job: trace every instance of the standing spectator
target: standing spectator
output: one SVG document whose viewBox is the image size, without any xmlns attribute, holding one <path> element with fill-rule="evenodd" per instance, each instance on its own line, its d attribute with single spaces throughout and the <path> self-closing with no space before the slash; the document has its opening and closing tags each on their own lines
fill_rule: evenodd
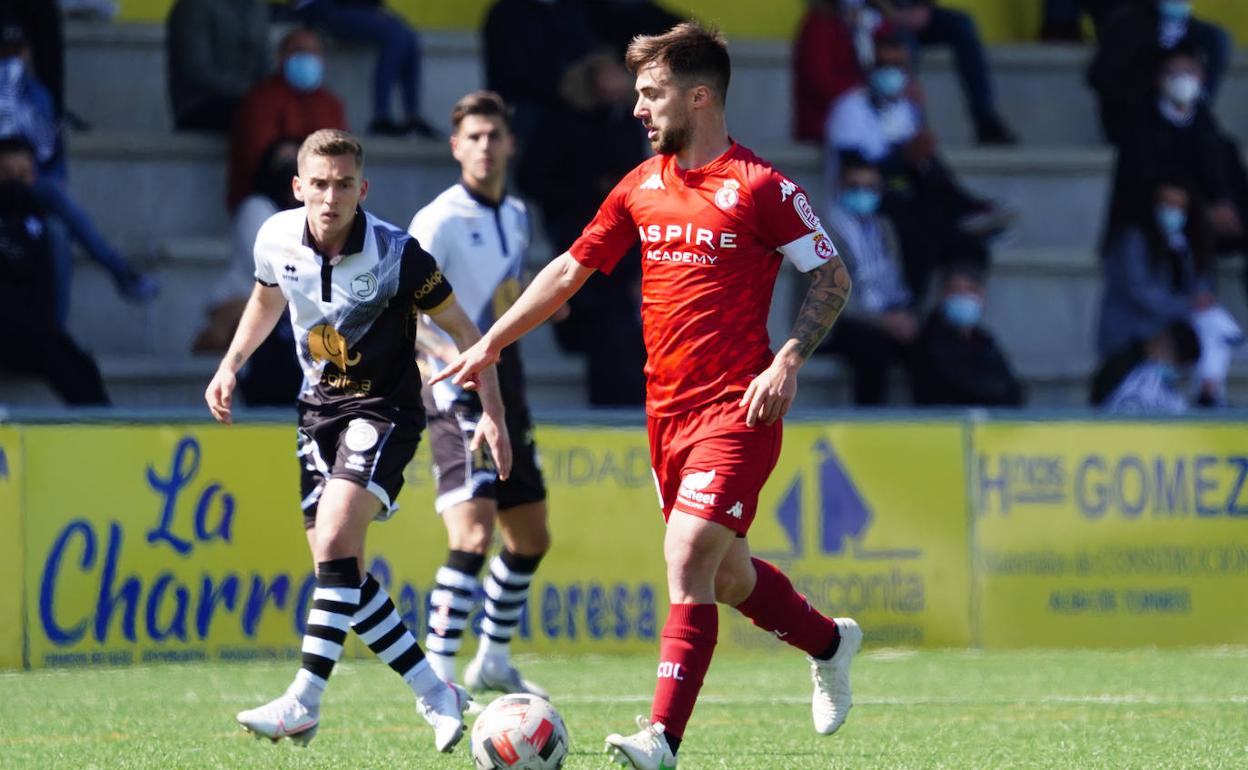
<svg viewBox="0 0 1248 770">
<path fill-rule="evenodd" d="M 1105 411 L 1124 414 L 1184 414 L 1188 408 L 1188 401 L 1180 386 L 1183 375 L 1201 356 L 1200 340 L 1190 325 L 1183 321 L 1174 321 L 1147 342 L 1142 361 L 1131 370 L 1104 402 Z"/>
<path fill-rule="evenodd" d="M 1024 403 L 1023 388 L 991 333 L 982 325 L 982 318 L 986 295 L 982 268 L 975 265 L 955 264 L 945 271 L 941 301 L 925 322 L 914 347 L 913 396 L 916 405 L 1016 407 Z"/>
<path fill-rule="evenodd" d="M 839 193 L 828 212 L 829 236 L 844 260 L 854 283 L 854 301 L 848 306 L 820 350 L 844 359 L 851 372 L 853 402 L 857 405 L 881 405 L 887 401 L 888 371 L 898 365 L 908 369 L 911 347 L 919 326 L 911 305 L 911 294 L 905 283 L 895 234 L 887 219 L 877 214 L 882 195 L 883 179 L 877 168 L 859 156 L 847 158 L 841 165 Z"/>
<path fill-rule="evenodd" d="M 264 152 L 282 138 L 298 141 L 320 128 L 346 129 L 346 122 L 342 101 L 323 85 L 324 61 L 322 45 L 317 33 L 305 28 L 296 28 L 287 33 L 280 42 L 278 71 L 258 83 L 245 97 L 239 107 L 230 138 L 230 165 L 227 205 L 232 213 L 251 189 Z"/>
<path fill-rule="evenodd" d="M 822 141 L 830 107 L 842 94 L 865 83 L 864 72 L 870 69 L 874 54 L 870 35 L 882 20 L 878 12 L 865 7 L 860 0 L 809 0 L 808 9 L 800 24 L 794 44 L 792 60 L 793 102 L 794 106 L 793 129 L 794 138 L 800 141 Z M 859 45 L 860 31 L 866 30 L 866 46 Z"/>
<path fill-rule="evenodd" d="M 293 0 L 299 16 L 306 24 L 338 40 L 350 43 L 363 43 L 376 47 L 377 53 L 372 85 L 373 116 L 368 128 L 370 133 L 386 136 L 418 136 L 426 138 L 438 138 L 439 134 L 420 114 L 420 98 L 422 58 L 421 42 L 418 33 L 398 16 L 384 9 L 382 0 Z M 401 123 L 393 118 L 392 98 L 397 85 L 405 119 Z"/>
<path fill-rule="evenodd" d="M 1224 134 L 1204 98 L 1204 75 L 1199 51 L 1185 42 L 1164 53 L 1159 63 L 1153 97 L 1139 112 L 1130 132 L 1119 145 L 1106 230 L 1106 234 L 1117 232 L 1140 203 L 1132 197 L 1149 198 L 1154 192 L 1149 182 L 1161 178 L 1184 178 L 1192 180 L 1202 200 L 1209 202 L 1206 212 L 1219 248 L 1232 249 L 1242 246 L 1245 222 L 1248 218 L 1248 176 L 1236 144 Z"/>
<path fill-rule="evenodd" d="M 64 41 L 61 11 L 57 0 L 7 0 L 11 15 L 5 22 L 15 22 L 23 28 L 31 49 L 31 61 L 34 75 L 50 92 L 56 116 L 61 117 L 64 113 Z"/>
<path fill-rule="evenodd" d="M 297 174 L 298 139 L 279 139 L 266 150 L 261 160 L 251 188 L 234 213 L 229 267 L 210 298 L 206 310 L 208 322 L 198 333 L 192 347 L 194 353 L 224 353 L 233 337 L 248 299 L 255 285 L 254 244 L 261 225 L 276 212 L 301 206 L 293 194 L 292 180 Z M 297 358 L 291 354 L 295 342 L 288 314 L 283 315 L 278 324 L 247 362 L 238 377 L 239 391 L 248 406 L 290 406 L 294 403 L 303 381 Z"/>
<path fill-rule="evenodd" d="M 64 139 L 50 93 L 29 71 L 29 50 L 22 27 L 14 24 L 0 26 L 0 136 L 21 136 L 33 149 L 38 167 L 32 190 L 49 219 L 55 290 L 53 306 L 59 323 L 63 326 L 68 318 L 73 269 L 71 237 L 81 245 L 91 259 L 109 271 L 121 295 L 130 301 L 145 302 L 155 298 L 160 286 L 154 279 L 137 271 L 101 235 L 88 215 L 69 194 Z"/>
<path fill-rule="evenodd" d="M 1232 46 L 1229 36 L 1222 28 L 1191 17 L 1191 3 L 1187 0 L 1146 0 L 1124 10 L 1106 23 L 1088 73 L 1088 82 L 1098 97 L 1101 122 L 1106 139 L 1117 146 L 1131 138 L 1132 122 L 1154 93 L 1154 75 L 1165 52 L 1184 44 L 1201 53 L 1205 64 L 1204 93 L 1212 105 L 1228 67 Z"/>
<path fill-rule="evenodd" d="M 1154 193 L 1150 200 L 1139 202 L 1127 225 L 1111 236 L 1103 261 L 1105 283 L 1096 344 L 1102 360 L 1092 383 L 1092 404 L 1100 404 L 1144 357 L 1145 344 L 1168 325 L 1177 321 L 1190 322 L 1194 312 L 1217 307 L 1212 285 L 1210 242 L 1204 218 L 1190 213 L 1201 210 L 1200 198 L 1191 187 L 1165 180 L 1150 186 Z M 1215 371 L 1202 386 L 1205 395 L 1213 399 L 1222 386 Z"/>
<path fill-rule="evenodd" d="M 228 130 L 239 102 L 251 87 L 266 74 L 269 64 L 267 47 L 268 19 L 266 4 L 255 0 L 177 0 L 167 19 L 167 51 L 169 88 L 175 127 L 179 130 L 223 132 Z"/>
<path fill-rule="evenodd" d="M 975 22 L 968 13 L 939 6 L 935 0 L 876 0 L 877 4 L 893 24 L 910 39 L 912 46 L 946 45 L 951 48 L 962 89 L 975 127 L 978 143 L 988 145 L 1011 145 L 1017 143 L 1017 137 L 1001 117 L 996 107 L 987 58 Z"/>
<path fill-rule="evenodd" d="M 56 286 L 47 219 L 32 189 L 36 174 L 33 151 L 23 138 L 0 138 L 0 321 L 7 335 L 5 356 L 0 357 L 0 371 L 37 376 L 45 380 L 68 405 L 108 405 L 108 400 L 98 368 L 92 358 L 69 337 L 56 315 L 54 301 Z"/>
</svg>

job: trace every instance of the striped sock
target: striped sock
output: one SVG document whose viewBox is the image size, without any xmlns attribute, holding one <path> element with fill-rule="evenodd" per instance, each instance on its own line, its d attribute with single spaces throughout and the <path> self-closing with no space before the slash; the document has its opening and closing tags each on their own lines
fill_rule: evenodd
<svg viewBox="0 0 1248 770">
<path fill-rule="evenodd" d="M 455 681 L 457 677 L 455 657 L 461 647 L 463 635 L 469 623 L 469 616 L 475 604 L 477 591 L 480 587 L 478 576 L 485 562 L 485 555 L 451 549 L 444 565 L 438 569 L 435 578 L 435 588 L 431 593 L 426 642 L 430 663 L 444 681 Z"/>
<path fill-rule="evenodd" d="M 371 574 L 367 574 L 360 586 L 359 608 L 352 619 L 351 628 L 377 656 L 403 678 L 420 694 L 428 689 L 428 682 L 418 681 L 420 670 L 429 668 L 427 664 L 422 665 L 425 656 L 418 643 L 398 613 L 393 602 L 385 590 Z"/>
<path fill-rule="evenodd" d="M 341 656 L 344 643 L 352 618 L 360 603 L 359 570 L 357 560 L 353 557 L 317 563 L 316 585 L 302 646 L 302 664 L 294 682 L 288 690 L 310 709 L 318 707 L 334 666 Z"/>
<path fill-rule="evenodd" d="M 485 618 L 481 625 L 482 637 L 479 655 L 507 658 L 509 654 L 509 644 L 526 604 L 530 585 L 542 555 L 530 556 L 519 555 L 504 549 L 491 561 L 489 571 L 484 584 L 485 596 L 484 606 Z"/>
</svg>

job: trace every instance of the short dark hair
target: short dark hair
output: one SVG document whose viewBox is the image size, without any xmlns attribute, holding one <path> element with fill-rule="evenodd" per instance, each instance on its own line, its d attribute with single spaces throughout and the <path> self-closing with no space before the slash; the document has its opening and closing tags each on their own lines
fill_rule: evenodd
<svg viewBox="0 0 1248 770">
<path fill-rule="evenodd" d="M 731 73 L 731 65 L 726 41 L 715 26 L 707 28 L 694 21 L 685 21 L 659 35 L 636 35 L 628 46 L 625 59 L 629 71 L 634 75 L 647 66 L 657 64 L 668 67 L 673 78 L 684 84 L 694 81 L 708 85 L 723 104 L 726 100 Z"/>
<path fill-rule="evenodd" d="M 859 170 L 872 170 L 881 173 L 881 169 L 879 165 L 868 160 L 860 151 L 851 149 L 849 150 L 844 150 L 839 153 L 839 176 L 841 180 L 846 179 L 851 172 Z"/>
<path fill-rule="evenodd" d="M 490 90 L 477 90 L 467 94 L 457 101 L 451 112 L 451 121 L 453 130 L 457 130 L 465 117 L 472 115 L 489 118 L 494 117 L 500 118 L 506 126 L 510 129 L 512 110 L 498 93 Z"/>
</svg>

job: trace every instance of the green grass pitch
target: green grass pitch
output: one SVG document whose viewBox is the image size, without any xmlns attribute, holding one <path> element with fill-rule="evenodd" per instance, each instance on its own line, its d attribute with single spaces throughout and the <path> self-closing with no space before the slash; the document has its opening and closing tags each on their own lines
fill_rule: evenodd
<svg viewBox="0 0 1248 770">
<path fill-rule="evenodd" d="M 1248 648 L 1223 649 L 1086 652 L 865 651 L 854 664 L 856 705 L 845 727 L 834 737 L 817 737 L 810 726 L 808 669 L 799 654 L 725 654 L 716 658 L 680 754 L 681 769 L 961 768 L 1248 768 Z M 233 724 L 232 714 L 278 695 L 292 676 L 295 664 L 214 664 L 0 673 L 0 768 L 471 768 L 466 739 L 451 755 L 438 755 L 405 687 L 380 662 L 352 660 L 336 669 L 323 709 L 321 731 L 309 749 L 251 739 Z M 520 658 L 524 672 L 550 688 L 572 734 L 572 750 L 565 768 L 607 768 L 601 738 L 610 731 L 632 732 L 633 715 L 647 711 L 653 679 L 654 656 L 622 657 Z"/>
</svg>

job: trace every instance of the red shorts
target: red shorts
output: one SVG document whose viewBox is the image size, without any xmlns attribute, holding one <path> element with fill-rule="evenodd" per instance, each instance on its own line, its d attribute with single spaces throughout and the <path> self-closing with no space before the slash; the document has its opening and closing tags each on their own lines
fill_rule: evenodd
<svg viewBox="0 0 1248 770">
<path fill-rule="evenodd" d="M 665 522 L 675 510 L 721 524 L 744 536 L 756 514 L 759 493 L 777 462 L 781 447 L 782 427 L 780 420 L 770 426 L 759 423 L 750 429 L 745 422 L 746 409 L 734 398 L 713 403 L 670 417 L 648 417 L 648 428 L 652 465 Z"/>
</svg>

